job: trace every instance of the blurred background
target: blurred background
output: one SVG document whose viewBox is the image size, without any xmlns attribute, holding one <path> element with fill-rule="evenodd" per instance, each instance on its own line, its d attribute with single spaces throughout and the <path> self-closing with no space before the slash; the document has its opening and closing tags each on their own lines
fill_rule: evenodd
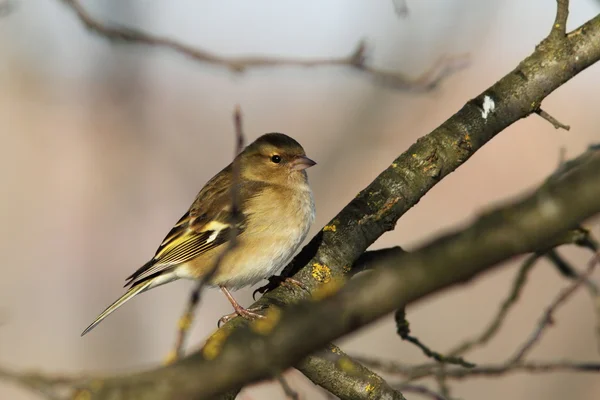
<svg viewBox="0 0 600 400">
<path fill-rule="evenodd" d="M 0 284 L 0 365 L 17 369 L 72 373 L 130 372 L 160 364 L 174 343 L 176 322 L 185 305 L 191 282 L 176 282 L 135 298 L 82 339 L 79 334 L 105 307 L 123 293 L 124 278 L 147 260 L 205 182 L 231 160 L 233 148 L 232 109 L 240 103 L 248 142 L 266 132 L 281 131 L 299 140 L 318 165 L 308 172 L 318 206 L 314 234 L 403 151 L 516 66 L 549 31 L 554 18 L 555 1 L 408 0 L 409 16 L 398 17 L 392 1 L 331 0 L 326 2 L 287 1 L 177 0 L 83 1 L 89 13 L 103 21 L 135 27 L 227 56 L 251 55 L 313 58 L 347 56 L 361 39 L 367 39 L 371 65 L 418 77 L 443 54 L 470 53 L 470 65 L 428 93 L 407 92 L 375 84 L 364 75 L 344 67 L 255 69 L 236 75 L 221 67 L 200 64 L 168 50 L 108 42 L 88 32 L 70 9 L 58 0 L 18 0 L 14 12 L 0 18 L 0 250 L 3 256 Z M 544 100 L 543 109 L 571 127 L 571 131 L 557 130 L 536 115 L 512 125 L 429 193 L 371 248 L 400 245 L 410 250 L 442 232 L 469 222 L 482 210 L 532 188 L 556 168 L 562 146 L 571 158 L 599 139 L 598 89 L 600 66 L 596 64 Z M 427 299 L 409 308 L 408 316 L 414 336 L 442 352 L 485 328 L 511 284 L 520 259 L 469 284 Z M 453 383 L 455 397 L 465 399 L 599 399 L 600 381 L 596 374 L 562 374 L 535 375 L 517 374 L 499 378 L 479 378 Z M 487 348 L 474 352 L 468 359 L 475 362 L 501 362 L 527 338 L 554 294 L 568 283 L 544 261 L 534 271 L 520 303 L 497 338 Z M 591 300 L 583 291 L 556 314 L 556 323 L 532 353 L 532 359 L 598 360 Z M 376 356 L 408 363 L 426 362 L 421 352 L 397 337 L 391 316 L 338 342 L 347 353 Z M 214 328 L 218 318 L 232 310 L 223 294 L 209 289 L 197 315 L 189 347 L 197 347 Z M 600 10 L 598 1 L 572 0 L 569 30 L 595 16 Z M 304 399 L 326 399 L 325 395 L 295 370 L 285 375 Z M 240 399 L 283 399 L 279 385 L 264 383 L 245 389 Z M 0 399 L 38 399 L 35 395 L 0 382 Z M 560 251 L 581 268 L 590 254 L 570 249 Z M 251 304 L 252 287 L 236 293 L 241 304 Z"/>
</svg>

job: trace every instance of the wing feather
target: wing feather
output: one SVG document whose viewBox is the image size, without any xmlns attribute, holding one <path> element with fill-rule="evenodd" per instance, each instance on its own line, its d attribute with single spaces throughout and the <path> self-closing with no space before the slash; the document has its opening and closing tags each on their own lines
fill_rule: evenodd
<svg viewBox="0 0 600 400">
<path fill-rule="evenodd" d="M 127 278 L 126 286 L 132 286 L 153 278 L 165 272 L 170 272 L 179 265 L 191 260 L 227 242 L 231 226 L 231 207 L 228 187 L 229 171 L 226 169 L 209 181 L 199 194 L 187 213 L 183 215 L 166 236 L 158 248 L 153 258 Z M 262 182 L 250 182 L 240 187 L 242 202 L 247 201 L 259 192 Z M 243 233 L 245 218 L 244 217 L 238 227 L 238 234 Z M 220 190 L 209 190 L 216 185 Z"/>
</svg>

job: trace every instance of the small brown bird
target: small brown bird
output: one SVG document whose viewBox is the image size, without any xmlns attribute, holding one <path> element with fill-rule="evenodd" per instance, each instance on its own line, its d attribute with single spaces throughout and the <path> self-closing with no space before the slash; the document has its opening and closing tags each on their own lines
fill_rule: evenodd
<svg viewBox="0 0 600 400">
<path fill-rule="evenodd" d="M 317 164 L 307 157 L 301 145 L 289 136 L 279 133 L 270 133 L 262 136 L 243 150 L 234 161 L 239 168 L 238 196 L 241 214 L 236 237 L 237 245 L 225 254 L 218 269 L 207 284 L 220 287 L 231 303 L 238 315 L 248 318 L 257 317 L 255 313 L 240 306 L 229 291 L 254 284 L 270 276 L 288 263 L 306 236 L 315 216 L 314 200 L 309 186 L 305 169 Z M 128 291 L 99 315 L 97 319 L 83 331 L 82 337 L 123 304 L 140 293 L 181 278 L 190 279 L 200 279 L 214 267 L 217 258 L 227 247 L 231 225 L 232 204 L 231 185 L 233 177 L 232 163 L 212 178 L 200 191 L 189 209 L 171 230 L 158 248 L 154 257 L 131 275 L 127 280 Z"/>
</svg>

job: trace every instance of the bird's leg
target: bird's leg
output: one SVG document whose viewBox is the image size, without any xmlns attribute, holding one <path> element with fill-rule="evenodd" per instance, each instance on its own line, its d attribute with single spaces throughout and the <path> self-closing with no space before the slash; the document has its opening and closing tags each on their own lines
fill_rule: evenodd
<svg viewBox="0 0 600 400">
<path fill-rule="evenodd" d="M 218 327 L 222 324 L 226 323 L 235 317 L 239 316 L 249 320 L 252 320 L 262 318 L 266 318 L 262 315 L 256 312 L 262 310 L 267 306 L 261 306 L 247 309 L 241 306 L 233 297 L 227 288 L 221 286 L 220 288 L 227 298 L 233 307 L 236 312 L 223 316 L 218 322 Z"/>
</svg>

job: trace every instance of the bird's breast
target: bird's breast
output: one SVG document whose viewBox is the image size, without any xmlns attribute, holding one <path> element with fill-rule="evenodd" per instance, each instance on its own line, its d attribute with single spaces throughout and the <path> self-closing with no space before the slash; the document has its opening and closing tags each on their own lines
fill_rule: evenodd
<svg viewBox="0 0 600 400">
<path fill-rule="evenodd" d="M 305 238 L 315 217 L 315 209 L 312 193 L 308 190 L 302 190 L 295 192 L 281 190 L 263 194 L 268 197 L 257 197 L 248 202 L 247 209 L 253 211 L 247 214 L 246 229 L 240 234 L 237 248 L 225 256 L 218 273 L 213 280 L 215 285 L 222 285 L 233 289 L 254 284 L 261 280 L 274 274 L 288 263 Z"/>
</svg>

